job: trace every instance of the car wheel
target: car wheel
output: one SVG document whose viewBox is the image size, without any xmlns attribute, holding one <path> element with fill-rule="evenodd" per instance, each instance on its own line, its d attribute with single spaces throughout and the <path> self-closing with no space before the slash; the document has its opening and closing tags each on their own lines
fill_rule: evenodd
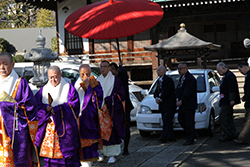
<svg viewBox="0 0 250 167">
<path fill-rule="evenodd" d="M 215 123 L 214 114 L 212 111 L 210 114 L 209 121 L 209 125 L 207 130 L 206 131 L 206 135 L 213 136 L 215 133 Z"/>
<path fill-rule="evenodd" d="M 143 131 L 139 130 L 140 135 L 143 137 L 147 137 L 151 135 L 151 132 Z"/>
</svg>

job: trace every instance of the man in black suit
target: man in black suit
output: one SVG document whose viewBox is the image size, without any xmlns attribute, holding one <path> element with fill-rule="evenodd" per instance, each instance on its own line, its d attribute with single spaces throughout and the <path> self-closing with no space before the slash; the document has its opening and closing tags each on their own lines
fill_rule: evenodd
<svg viewBox="0 0 250 167">
<path fill-rule="evenodd" d="M 244 93 L 244 94 L 242 98 L 241 98 L 244 103 L 245 101 L 244 107 L 245 105 L 245 115 L 244 124 L 242 129 L 237 139 L 234 140 L 235 142 L 241 144 L 245 144 L 249 143 L 250 137 L 250 68 L 247 62 L 243 61 L 238 64 L 238 68 L 240 72 L 244 75 L 245 75 Z"/>
<path fill-rule="evenodd" d="M 130 139 L 130 113 L 133 108 L 134 108 L 132 103 L 130 99 L 129 93 L 128 80 L 129 78 L 127 72 L 122 66 L 122 64 L 121 63 L 118 68 L 118 65 L 116 63 L 112 63 L 110 64 L 111 68 L 111 72 L 114 73 L 112 74 L 119 77 L 123 84 L 125 91 L 126 96 L 125 103 L 125 113 L 126 117 L 125 124 L 125 138 L 124 142 L 123 155 L 127 155 L 129 154 L 128 147 Z"/>
<path fill-rule="evenodd" d="M 194 143 L 194 142 L 195 137 L 196 139 L 197 133 L 195 129 L 195 111 L 197 107 L 197 84 L 196 80 L 193 75 L 189 72 L 186 64 L 181 62 L 178 66 L 178 71 L 181 76 L 179 80 L 179 82 L 175 92 L 176 96 L 176 106 L 179 107 L 178 120 L 181 126 L 185 131 L 187 135 L 187 137 L 186 142 L 182 145 L 190 145 Z"/>
<path fill-rule="evenodd" d="M 220 116 L 219 114 L 220 124 L 223 131 L 223 136 L 218 139 L 223 142 L 224 141 L 232 140 L 236 138 L 236 131 L 233 118 L 233 106 L 240 103 L 240 99 L 239 95 L 238 84 L 236 78 L 236 77 L 233 72 L 231 72 L 223 62 L 221 62 L 217 64 L 217 70 L 220 75 L 223 76 L 220 87 L 220 97 L 219 106 L 221 107 Z"/>
<path fill-rule="evenodd" d="M 175 97 L 174 93 L 175 89 L 174 83 L 172 79 L 166 75 L 166 70 L 165 66 L 159 66 L 157 69 L 157 73 L 159 77 L 157 81 L 157 87 L 154 96 L 155 99 L 157 104 L 159 104 L 159 109 L 161 113 L 162 117 L 163 125 L 163 130 L 161 135 L 157 140 L 161 142 L 174 141 L 176 140 L 174 135 L 173 126 L 173 120 L 176 109 L 175 101 Z"/>
</svg>

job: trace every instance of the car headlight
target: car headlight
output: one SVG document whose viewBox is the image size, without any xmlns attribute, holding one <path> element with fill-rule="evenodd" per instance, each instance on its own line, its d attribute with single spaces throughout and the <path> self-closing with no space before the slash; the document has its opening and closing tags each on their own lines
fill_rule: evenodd
<svg viewBox="0 0 250 167">
<path fill-rule="evenodd" d="M 207 106 L 206 105 L 204 102 L 203 103 L 199 103 L 198 106 L 198 112 L 202 113 L 202 112 L 206 111 Z"/>
<path fill-rule="evenodd" d="M 146 106 L 140 106 L 139 110 L 138 111 L 139 114 L 152 114 L 152 112 L 150 108 Z"/>
</svg>

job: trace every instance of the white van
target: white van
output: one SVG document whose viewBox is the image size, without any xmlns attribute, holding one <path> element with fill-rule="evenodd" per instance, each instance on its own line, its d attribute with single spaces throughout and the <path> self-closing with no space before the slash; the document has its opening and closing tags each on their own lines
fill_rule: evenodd
<svg viewBox="0 0 250 167">
<path fill-rule="evenodd" d="M 192 69 L 188 71 L 197 79 L 197 101 L 198 107 L 195 114 L 195 128 L 205 130 L 206 134 L 213 135 L 214 133 L 214 124 L 219 118 L 220 108 L 218 105 L 218 103 L 220 96 L 219 88 L 220 84 L 220 79 L 214 71 L 210 69 Z M 162 121 L 161 114 L 159 111 L 158 105 L 155 101 L 154 97 L 154 93 L 156 88 L 156 84 L 157 78 L 149 90 L 149 92 L 143 100 L 140 105 L 137 115 L 136 119 L 137 123 L 137 127 L 139 131 L 141 136 L 148 136 L 154 131 L 162 131 L 163 122 Z M 176 87 L 178 83 L 180 76 L 177 70 L 175 71 L 169 71 L 165 74 L 169 76 L 173 79 Z M 174 117 L 173 122 L 173 126 L 174 130 L 183 130 L 180 125 L 178 121 L 178 110 Z"/>
</svg>

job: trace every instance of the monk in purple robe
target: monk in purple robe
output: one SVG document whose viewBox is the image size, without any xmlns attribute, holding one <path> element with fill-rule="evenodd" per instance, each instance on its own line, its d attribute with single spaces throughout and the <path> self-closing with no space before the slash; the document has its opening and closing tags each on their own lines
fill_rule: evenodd
<svg viewBox="0 0 250 167">
<path fill-rule="evenodd" d="M 13 68 L 14 64 L 12 57 L 9 53 L 3 51 L 0 55 L 0 94 L 1 98 L 0 105 L 0 127 L 1 131 L 0 136 L 0 166 L 5 167 L 5 166 L 26 167 L 31 167 L 32 163 L 32 142 L 30 138 L 29 129 L 27 119 L 34 120 L 36 114 L 34 97 L 32 92 L 28 85 L 28 82 L 24 79 L 19 77 Z M 26 118 L 25 113 L 27 116 Z"/>
<path fill-rule="evenodd" d="M 91 73 L 91 69 L 89 65 L 87 64 L 82 64 L 79 69 L 79 73 L 80 77 L 77 80 L 74 85 L 79 95 L 80 103 L 80 112 L 79 116 L 81 145 L 82 151 L 82 156 L 80 156 L 84 162 L 81 164 L 85 164 L 85 166 L 91 166 L 92 162 L 98 159 L 99 155 L 98 150 L 98 145 L 100 141 L 99 127 L 98 112 L 98 107 L 100 106 L 101 107 L 103 99 L 103 93 L 102 88 L 100 84 Z M 98 102 L 98 106 L 97 105 Z"/>
<path fill-rule="evenodd" d="M 104 102 L 106 104 L 111 116 L 113 125 L 111 135 L 109 141 L 103 140 L 103 150 L 98 151 L 105 157 L 109 157 L 108 163 L 113 163 L 116 161 L 114 156 L 118 156 L 121 152 L 121 143 L 123 138 L 124 140 L 125 136 L 125 124 L 124 120 L 125 112 L 125 91 L 122 83 L 120 79 L 112 74 L 110 70 L 111 70 L 111 68 L 109 62 L 105 60 L 101 62 L 100 66 L 101 70 L 101 74 L 97 79 L 100 83 L 102 87 L 103 91 L 103 96 L 104 100 L 102 106 L 104 106 Z M 102 161 L 104 159 L 103 156 L 99 156 L 99 161 Z"/>
<path fill-rule="evenodd" d="M 67 82 L 61 77 L 62 75 L 58 66 L 51 66 L 48 70 L 48 76 L 49 80 L 47 84 L 42 87 L 37 93 L 35 97 L 37 104 L 37 111 L 38 109 L 37 118 L 39 121 L 35 144 L 40 147 L 40 156 L 44 158 L 44 167 L 79 167 L 80 165 L 78 150 L 79 146 L 79 136 L 77 122 L 77 117 L 79 114 L 79 110 L 80 106 L 78 94 L 74 87 L 69 83 Z"/>
</svg>

